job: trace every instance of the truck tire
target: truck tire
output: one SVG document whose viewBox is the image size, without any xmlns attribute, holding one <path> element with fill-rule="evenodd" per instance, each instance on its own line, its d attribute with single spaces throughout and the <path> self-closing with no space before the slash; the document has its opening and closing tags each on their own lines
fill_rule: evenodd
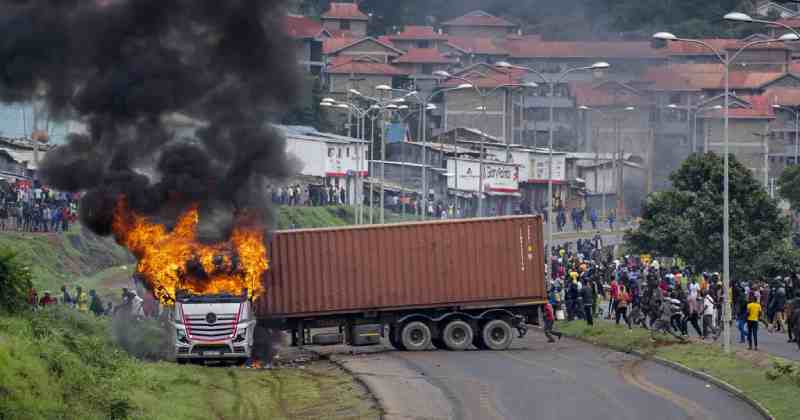
<svg viewBox="0 0 800 420">
<path fill-rule="evenodd" d="M 500 350 L 504 350 L 508 348 L 513 340 L 513 334 L 511 325 L 503 319 L 495 319 L 489 321 L 483 326 L 481 334 L 483 343 L 487 349 L 496 351 Z"/>
<path fill-rule="evenodd" d="M 401 333 L 401 342 L 407 351 L 419 351 L 426 350 L 430 347 L 432 335 L 429 326 L 423 322 L 417 321 L 413 321 L 403 326 Z"/>
<path fill-rule="evenodd" d="M 460 320 L 454 320 L 447 323 L 442 333 L 442 340 L 448 349 L 454 351 L 462 351 L 468 348 L 473 341 L 474 336 L 474 332 L 471 326 L 467 322 Z"/>
</svg>

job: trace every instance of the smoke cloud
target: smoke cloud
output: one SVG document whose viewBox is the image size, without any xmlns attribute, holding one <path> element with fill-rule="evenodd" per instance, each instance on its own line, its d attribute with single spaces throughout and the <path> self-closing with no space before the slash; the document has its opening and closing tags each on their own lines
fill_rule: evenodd
<svg viewBox="0 0 800 420">
<path fill-rule="evenodd" d="M 47 103 L 51 114 L 63 118 L 75 118 L 86 124 L 87 134 L 70 134 L 67 143 L 48 153 L 40 168 L 42 181 L 62 191 L 86 192 L 81 204 L 81 221 L 101 236 L 110 234 L 115 205 L 120 197 L 125 196 L 131 209 L 169 225 L 194 202 L 199 206 L 202 237 L 210 241 L 226 240 L 236 215 L 245 209 L 268 222 L 266 182 L 292 174 L 292 165 L 286 156 L 283 137 L 267 124 L 291 103 L 300 81 L 296 77 L 293 43 L 281 30 L 285 13 L 283 0 L 110 0 L 98 1 L 60 0 L 0 0 L 0 101 L 21 102 L 38 96 Z M 175 120 L 181 118 L 200 122 L 191 133 L 176 131 Z"/>
</svg>

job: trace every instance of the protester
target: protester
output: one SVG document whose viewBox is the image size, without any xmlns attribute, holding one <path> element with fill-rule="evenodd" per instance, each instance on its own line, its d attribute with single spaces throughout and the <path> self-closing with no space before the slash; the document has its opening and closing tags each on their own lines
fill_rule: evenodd
<svg viewBox="0 0 800 420">
<path fill-rule="evenodd" d="M 39 304 L 41 307 L 45 307 L 51 305 L 57 304 L 57 300 L 51 296 L 51 292 L 49 291 L 44 291 L 44 296 L 40 299 Z"/>
<path fill-rule="evenodd" d="M 97 316 L 103 315 L 105 311 L 101 300 L 94 289 L 89 291 L 90 301 L 89 310 Z"/>
<path fill-rule="evenodd" d="M 748 345 L 748 349 L 758 351 L 758 326 L 759 320 L 762 310 L 762 308 L 754 296 L 750 298 L 750 302 L 747 306 L 747 321 L 748 333 L 747 337 Z"/>
<path fill-rule="evenodd" d="M 80 312 L 88 312 L 89 308 L 89 300 L 87 295 L 83 292 L 81 287 L 79 285 L 76 289 L 75 301 L 77 308 Z"/>
<path fill-rule="evenodd" d="M 554 330 L 554 321 L 555 319 L 553 307 L 548 300 L 544 306 L 544 332 L 550 343 L 556 342 L 555 341 L 552 336 L 557 336 L 560 341 L 562 333 Z"/>
</svg>

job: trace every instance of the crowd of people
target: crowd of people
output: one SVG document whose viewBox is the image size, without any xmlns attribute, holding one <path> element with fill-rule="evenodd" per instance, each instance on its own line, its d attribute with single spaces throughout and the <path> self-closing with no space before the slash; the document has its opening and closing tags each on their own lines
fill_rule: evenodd
<svg viewBox="0 0 800 420">
<path fill-rule="evenodd" d="M 303 185 L 299 184 L 292 184 L 292 185 L 276 187 L 270 189 L 271 198 L 273 203 L 278 205 L 297 206 L 314 206 L 339 205 L 347 203 L 347 193 L 344 187 L 330 184 L 326 185 L 308 184 Z"/>
<path fill-rule="evenodd" d="M 63 285 L 58 296 L 52 294 L 48 289 L 40 293 L 34 288 L 29 289 L 28 302 L 32 310 L 38 310 L 53 305 L 65 305 L 84 313 L 91 313 L 97 316 L 126 316 L 137 319 L 153 318 L 161 315 L 160 306 L 151 293 L 145 292 L 142 297 L 135 289 L 122 288 L 120 303 L 114 306 L 110 299 L 105 302 L 93 289 L 87 292 L 80 286 L 76 286 L 73 292 L 70 292 L 69 287 Z"/>
<path fill-rule="evenodd" d="M 10 184 L 3 182 L 0 189 L 0 230 L 12 230 L 30 232 L 67 232 L 77 219 L 77 196 L 72 194 L 59 192 L 49 189 L 38 184 L 25 181 L 19 181 Z"/>
<path fill-rule="evenodd" d="M 719 273 L 694 272 L 688 267 L 663 267 L 658 260 L 649 261 L 638 256 L 627 256 L 618 260 L 596 240 L 580 241 L 573 251 L 571 244 L 552 248 L 549 255 L 548 304 L 545 310 L 545 332 L 550 341 L 560 334 L 553 328 L 553 320 L 560 319 L 572 320 L 583 319 L 589 325 L 593 325 L 598 316 L 630 328 L 640 327 L 650 330 L 653 334 L 662 332 L 683 340 L 690 336 L 690 327 L 702 340 L 717 340 L 721 332 L 723 320 L 722 307 L 725 303 L 725 293 Z M 797 333 L 800 329 L 800 275 L 793 274 L 766 280 L 735 282 L 731 289 L 733 318 L 739 333 L 739 343 L 748 343 L 748 348 L 758 350 L 759 323 L 772 331 L 786 332 L 789 342 L 795 342 L 800 347 Z"/>
</svg>

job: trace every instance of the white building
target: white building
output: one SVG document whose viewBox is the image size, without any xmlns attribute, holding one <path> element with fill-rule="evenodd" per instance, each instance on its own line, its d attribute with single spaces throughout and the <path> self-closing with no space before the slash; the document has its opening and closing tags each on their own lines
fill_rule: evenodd
<svg viewBox="0 0 800 420">
<path fill-rule="evenodd" d="M 298 175 L 313 179 L 321 185 L 328 186 L 341 187 L 345 189 L 348 204 L 357 204 L 362 198 L 364 180 L 368 173 L 368 146 L 369 142 L 349 137 L 328 133 L 322 133 L 311 127 L 303 126 L 279 126 L 275 126 L 284 133 L 287 143 L 287 152 L 294 158 L 298 160 L 301 168 Z"/>
</svg>

